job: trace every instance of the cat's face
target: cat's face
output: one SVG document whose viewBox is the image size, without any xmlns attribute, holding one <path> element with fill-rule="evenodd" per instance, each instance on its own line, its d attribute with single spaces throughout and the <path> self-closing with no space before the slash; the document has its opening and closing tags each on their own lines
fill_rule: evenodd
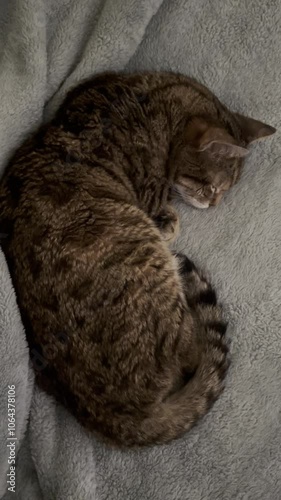
<svg viewBox="0 0 281 500">
<path fill-rule="evenodd" d="M 184 137 L 177 146 L 173 161 L 177 163 L 177 169 L 178 173 L 174 187 L 174 193 L 189 205 L 202 209 L 218 205 L 227 191 L 237 182 L 240 176 L 245 157 L 248 152 L 248 145 L 252 142 L 273 134 L 275 129 L 258 121 L 238 115 L 231 115 L 232 119 L 228 121 L 227 127 L 220 123 L 210 122 L 200 118 L 196 118 L 191 121 L 184 133 Z"/>
<path fill-rule="evenodd" d="M 227 191 L 236 183 L 239 178 L 243 161 L 239 158 L 234 159 L 222 162 L 218 161 L 213 164 L 211 160 L 207 158 L 207 165 L 204 165 L 205 161 L 200 158 L 200 167 L 193 176 L 187 175 L 181 175 L 179 178 L 177 183 L 174 187 L 174 191 L 184 202 L 197 208 L 203 209 L 218 205 Z"/>
</svg>

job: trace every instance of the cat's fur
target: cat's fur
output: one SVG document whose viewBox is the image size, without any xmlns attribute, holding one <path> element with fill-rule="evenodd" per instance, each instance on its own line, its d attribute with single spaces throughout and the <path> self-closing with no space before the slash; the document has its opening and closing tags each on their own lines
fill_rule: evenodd
<svg viewBox="0 0 281 500">
<path fill-rule="evenodd" d="M 0 185 L 0 231 L 8 233 L 3 243 L 16 291 L 39 383 L 66 405 L 83 425 L 102 434 L 112 442 L 121 445 L 139 445 L 167 442 L 188 430 L 205 413 L 221 392 L 228 363 L 224 334 L 226 329 L 214 291 L 191 262 L 181 255 L 172 255 L 165 241 L 171 239 L 177 225 L 177 216 L 169 201 L 177 192 L 186 201 L 199 206 L 216 204 L 224 192 L 238 179 L 247 144 L 252 140 L 271 134 L 275 129 L 231 113 L 207 89 L 191 79 L 178 75 L 161 73 L 137 75 L 101 75 L 71 91 L 52 122 L 42 128 L 19 149 L 10 163 Z"/>
</svg>

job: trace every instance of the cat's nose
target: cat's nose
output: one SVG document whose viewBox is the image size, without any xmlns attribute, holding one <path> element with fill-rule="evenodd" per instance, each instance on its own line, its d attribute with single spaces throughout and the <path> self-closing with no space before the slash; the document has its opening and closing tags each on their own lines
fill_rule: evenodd
<svg viewBox="0 0 281 500">
<path fill-rule="evenodd" d="M 220 193 L 216 195 L 212 198 L 211 205 L 213 206 L 217 206 L 220 202 L 223 196 L 223 195 L 224 194 Z"/>
</svg>

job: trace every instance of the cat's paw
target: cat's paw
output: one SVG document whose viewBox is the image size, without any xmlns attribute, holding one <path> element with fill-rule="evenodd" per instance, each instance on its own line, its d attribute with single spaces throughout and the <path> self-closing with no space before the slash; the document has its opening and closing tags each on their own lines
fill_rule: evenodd
<svg viewBox="0 0 281 500">
<path fill-rule="evenodd" d="M 179 232 L 179 220 L 178 215 L 175 209 L 169 206 L 165 211 L 162 212 L 153 220 L 160 231 L 163 238 L 167 243 L 171 243 L 177 236 Z"/>
</svg>

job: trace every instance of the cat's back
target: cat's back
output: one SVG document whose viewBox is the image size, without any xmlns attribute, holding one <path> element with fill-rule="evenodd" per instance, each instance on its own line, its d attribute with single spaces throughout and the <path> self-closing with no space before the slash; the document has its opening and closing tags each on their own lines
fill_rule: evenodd
<svg viewBox="0 0 281 500">
<path fill-rule="evenodd" d="M 131 75 L 110 74 L 98 76 L 81 84 L 69 92 L 54 118 L 49 124 L 43 126 L 19 148 L 11 159 L 0 183 L 0 193 L 1 223 L 21 214 L 29 209 L 44 217 L 44 206 L 47 213 L 56 213 L 55 218 L 62 214 L 63 208 L 71 199 L 73 208 L 76 201 L 75 193 L 87 186 L 92 196 L 95 184 L 97 198 L 106 197 L 117 197 L 123 196 L 127 201 L 134 196 L 130 185 L 118 166 L 127 167 L 127 172 L 133 168 L 143 169 L 142 161 L 148 154 L 151 159 L 153 148 L 157 158 L 159 137 L 154 137 L 151 125 L 155 110 L 149 115 L 150 95 L 164 84 L 175 83 L 179 77 L 167 74 L 148 73 Z M 157 105 L 157 113 L 161 116 L 161 108 Z M 167 140 L 162 131 L 163 143 Z"/>
</svg>

